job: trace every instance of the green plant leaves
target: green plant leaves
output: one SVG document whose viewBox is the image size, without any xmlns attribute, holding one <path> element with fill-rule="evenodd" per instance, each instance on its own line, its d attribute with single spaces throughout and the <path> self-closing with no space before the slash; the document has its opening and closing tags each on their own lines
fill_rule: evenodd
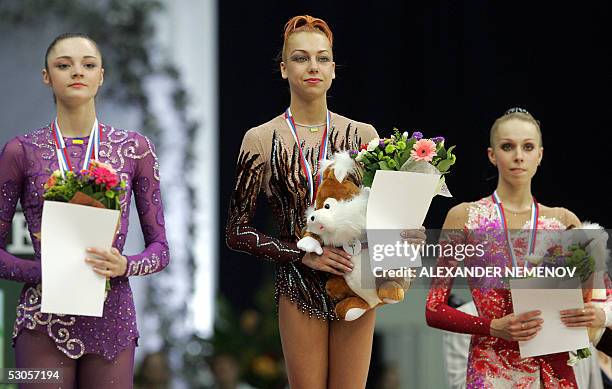
<svg viewBox="0 0 612 389">
<path fill-rule="evenodd" d="M 437 167 L 440 172 L 443 173 L 447 172 L 451 165 L 452 166 L 453 165 L 455 161 L 450 159 L 444 159 L 439 162 L 436 167 Z"/>
</svg>

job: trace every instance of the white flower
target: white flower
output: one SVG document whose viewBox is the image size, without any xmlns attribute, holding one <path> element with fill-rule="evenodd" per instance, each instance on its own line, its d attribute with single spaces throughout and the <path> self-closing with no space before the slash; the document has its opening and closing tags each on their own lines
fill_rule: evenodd
<svg viewBox="0 0 612 389">
<path fill-rule="evenodd" d="M 358 154 L 355 158 L 355 160 L 359 162 L 362 161 L 363 157 L 367 152 L 367 150 L 363 149 L 365 150 L 360 150 Z"/>
<path fill-rule="evenodd" d="M 375 138 L 370 141 L 367 146 L 367 151 L 371 151 L 375 150 L 375 148 L 379 146 L 380 140 L 379 138 Z"/>
<path fill-rule="evenodd" d="M 408 131 L 404 131 L 402 135 L 404 139 L 407 139 L 409 134 Z"/>
<path fill-rule="evenodd" d="M 570 357 L 567 362 L 567 365 L 572 367 L 576 365 L 576 363 L 581 359 L 576 356 L 572 356 L 574 357 Z"/>
<path fill-rule="evenodd" d="M 542 263 L 543 259 L 543 257 L 542 256 L 532 255 L 526 255 L 525 258 L 525 260 L 534 265 L 537 266 Z"/>
</svg>

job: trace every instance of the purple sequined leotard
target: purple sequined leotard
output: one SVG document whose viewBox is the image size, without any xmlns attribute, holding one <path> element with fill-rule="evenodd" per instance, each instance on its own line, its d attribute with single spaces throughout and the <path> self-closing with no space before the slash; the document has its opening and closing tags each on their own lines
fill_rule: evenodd
<svg viewBox="0 0 612 389">
<path fill-rule="evenodd" d="M 48 126 L 14 138 L 7 143 L 0 154 L 0 278 L 25 283 L 17 307 L 17 316 L 13 333 L 14 340 L 23 328 L 45 333 L 54 340 L 57 348 L 70 358 L 76 359 L 85 354 L 98 354 L 108 360 L 114 359 L 120 352 L 138 339 L 134 304 L 128 276 L 153 274 L 165 268 L 170 260 L 165 232 L 163 210 L 160 191 L 159 166 L 153 145 L 146 137 L 135 132 L 120 130 L 103 124 L 99 157 L 100 161 L 112 165 L 127 183 L 127 194 L 122 198 L 120 227 L 116 234 L 114 245 L 121 253 L 128 230 L 131 195 L 134 194 L 146 247 L 140 254 L 127 256 L 128 261 L 126 275 L 111 279 L 111 287 L 104 305 L 103 317 L 46 314 L 40 312 L 41 294 L 40 241 L 32 235 L 40 231 L 43 203 L 43 186 L 52 171 L 58 169 L 58 162 L 50 128 Z M 35 250 L 35 260 L 26 260 L 15 257 L 6 251 L 7 239 L 18 200 L 20 200 Z M 89 138 L 65 138 L 67 150 L 74 166 L 81 166 Z"/>
</svg>

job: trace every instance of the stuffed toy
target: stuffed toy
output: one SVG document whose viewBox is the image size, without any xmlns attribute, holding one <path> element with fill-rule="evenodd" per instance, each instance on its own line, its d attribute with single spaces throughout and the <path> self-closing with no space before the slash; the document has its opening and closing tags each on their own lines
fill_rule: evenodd
<svg viewBox="0 0 612 389">
<path fill-rule="evenodd" d="M 332 300 L 337 301 L 335 312 L 339 318 L 349 321 L 356 320 L 369 310 L 383 304 L 390 304 L 402 301 L 404 297 L 404 291 L 408 286 L 408 281 L 402 278 L 394 279 L 381 279 L 374 276 L 370 267 L 368 249 L 365 243 L 366 211 L 369 192 L 369 188 L 361 187 L 359 169 L 357 165 L 347 152 L 334 154 L 334 159 L 321 162 L 322 181 L 317 190 L 316 201 L 306 212 L 307 223 L 303 237 L 297 244 L 298 248 L 307 252 L 313 252 L 321 255 L 323 251 L 322 246 L 341 247 L 352 256 L 353 269 L 342 276 L 331 275 L 326 284 L 326 289 Z"/>
</svg>

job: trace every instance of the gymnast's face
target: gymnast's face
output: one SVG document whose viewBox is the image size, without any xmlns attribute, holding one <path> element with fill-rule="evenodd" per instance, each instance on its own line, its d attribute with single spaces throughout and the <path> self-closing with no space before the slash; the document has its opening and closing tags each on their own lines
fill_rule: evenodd
<svg viewBox="0 0 612 389">
<path fill-rule="evenodd" d="M 539 132 L 534 124 L 520 119 L 511 119 L 501 123 L 496 130 L 493 137 L 493 145 L 488 148 L 488 155 L 491 162 L 497 166 L 500 177 L 510 182 L 521 183 L 529 181 L 535 174 L 543 156 L 543 149 Z"/>
<path fill-rule="evenodd" d="M 102 85 L 104 72 L 101 55 L 93 42 L 84 38 L 77 37 L 64 39 L 57 42 L 50 52 L 47 58 L 47 69 L 42 70 L 43 83 L 51 87 L 58 102 L 72 106 L 81 104 L 94 98 L 100 85 Z"/>
<path fill-rule="evenodd" d="M 289 36 L 284 48 L 283 61 L 280 65 L 281 72 L 283 79 L 287 79 L 292 93 L 297 95 L 306 100 L 312 100 L 325 95 L 335 77 L 335 64 L 333 61 L 333 55 L 329 40 L 324 34 L 316 32 L 298 32 Z"/>
</svg>

